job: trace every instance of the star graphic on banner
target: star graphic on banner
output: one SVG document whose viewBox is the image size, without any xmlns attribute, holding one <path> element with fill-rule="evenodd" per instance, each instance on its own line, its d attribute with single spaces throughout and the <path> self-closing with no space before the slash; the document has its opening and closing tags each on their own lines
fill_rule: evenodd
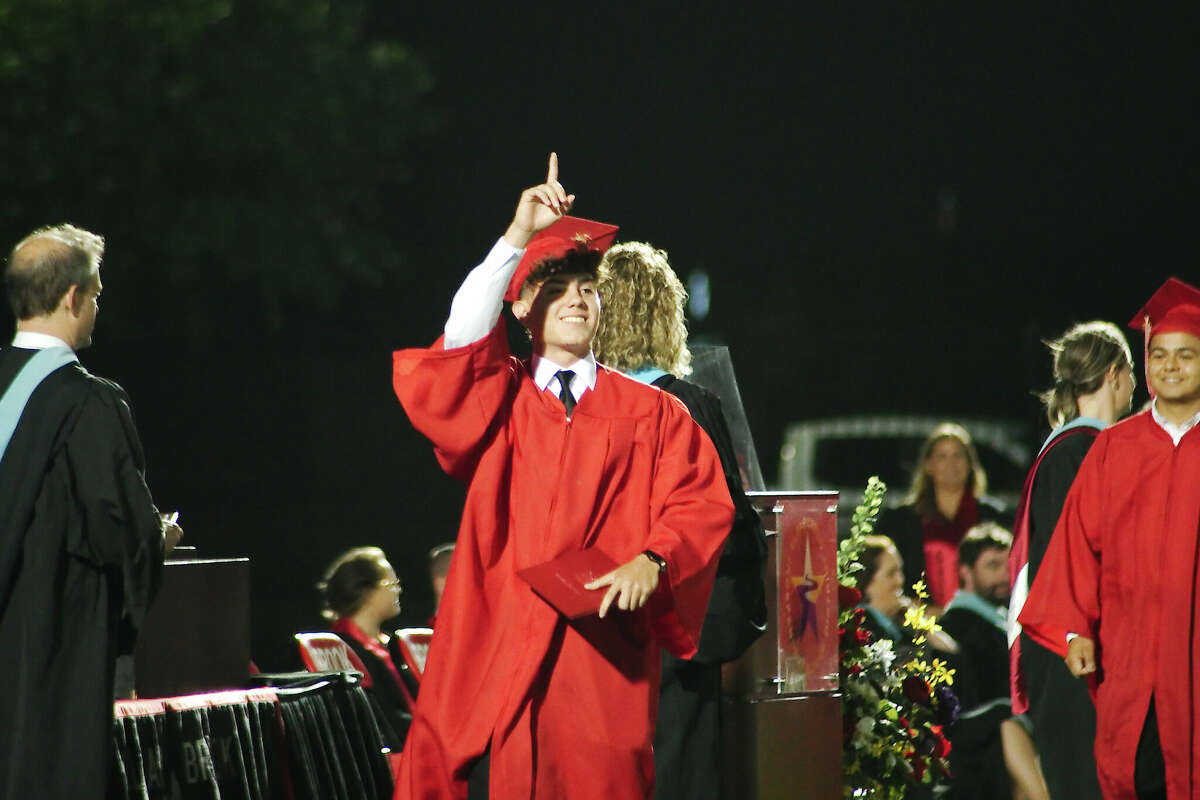
<svg viewBox="0 0 1200 800">
<path fill-rule="evenodd" d="M 815 636 L 820 636 L 817 626 L 817 620 L 816 601 L 827 579 L 826 574 L 812 575 L 811 552 L 811 543 L 806 541 L 805 572 L 802 577 L 791 577 L 790 581 L 799 602 L 800 610 L 793 622 L 793 637 L 799 639 L 807 630 L 811 630 Z"/>
</svg>

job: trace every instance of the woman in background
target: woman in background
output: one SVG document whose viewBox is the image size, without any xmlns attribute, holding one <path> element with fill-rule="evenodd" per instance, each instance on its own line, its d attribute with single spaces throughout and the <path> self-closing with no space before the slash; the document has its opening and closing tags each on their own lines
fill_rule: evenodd
<svg viewBox="0 0 1200 800">
<path fill-rule="evenodd" d="M 864 626 L 876 639 L 889 638 L 898 644 L 911 644 L 911 633 L 902 627 L 903 611 L 912 603 L 904 594 L 904 579 L 903 562 L 895 544 L 889 537 L 880 535 L 869 535 L 864 537 L 865 546 L 859 557 L 864 569 L 858 576 L 858 586 L 862 587 L 863 600 L 860 605 L 867 613 Z"/>
<path fill-rule="evenodd" d="M 373 694 L 388 722 L 399 736 L 400 742 L 388 742 L 398 747 L 407 731 L 412 716 L 400 685 L 409 686 L 414 696 L 416 685 L 405 681 L 406 666 L 397 667 L 388 653 L 389 636 L 383 631 L 383 623 L 399 615 L 401 587 L 394 570 L 379 547 L 358 547 L 345 552 L 331 563 L 318 586 L 322 599 L 322 616 L 331 622 L 330 629 L 341 637 L 365 664 L 372 682 Z"/>
<path fill-rule="evenodd" d="M 986 496 L 987 478 L 969 434 L 963 426 L 948 422 L 936 427 L 927 437 L 920 450 L 910 490 L 903 505 L 889 510 L 883 514 L 877 529 L 895 542 L 903 562 L 905 587 L 909 589 L 924 573 L 931 606 L 931 613 L 938 614 L 958 589 L 957 547 L 968 530 L 981 522 L 992 521 L 1010 528 L 1011 520 L 1000 503 Z"/>
<path fill-rule="evenodd" d="M 1083 460 L 1099 432 L 1129 412 L 1135 385 L 1130 348 L 1119 328 L 1110 322 L 1096 321 L 1076 325 L 1047 345 L 1053 356 L 1054 385 L 1040 396 L 1052 430 L 1027 478 L 1017 516 L 1010 564 L 1014 582 L 1009 614 L 1010 672 L 1012 678 L 1014 714 L 1027 713 L 1051 798 L 1100 798 L 1093 749 L 1096 728 L 1095 711 L 1085 682 L 1072 676 L 1061 658 L 1021 632 L 1017 618 L 1058 521 L 1067 494 Z"/>
</svg>

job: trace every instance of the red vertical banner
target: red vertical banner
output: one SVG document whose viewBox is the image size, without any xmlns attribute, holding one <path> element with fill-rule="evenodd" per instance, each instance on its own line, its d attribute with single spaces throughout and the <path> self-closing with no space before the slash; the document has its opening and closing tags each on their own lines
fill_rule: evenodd
<svg viewBox="0 0 1200 800">
<path fill-rule="evenodd" d="M 779 691 L 786 693 L 838 689 L 837 574 L 836 548 L 837 544 L 836 494 L 820 496 L 778 498 L 782 508 L 778 515 L 777 564 L 777 630 Z"/>
</svg>

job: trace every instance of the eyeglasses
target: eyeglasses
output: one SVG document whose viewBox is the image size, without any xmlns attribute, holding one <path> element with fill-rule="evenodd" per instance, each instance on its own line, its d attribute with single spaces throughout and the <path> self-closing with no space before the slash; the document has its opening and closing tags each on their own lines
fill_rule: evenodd
<svg viewBox="0 0 1200 800">
<path fill-rule="evenodd" d="M 383 581 L 379 583 L 379 587 L 382 588 L 401 589 L 401 582 L 397 579 L 395 580 L 387 581 Z"/>
</svg>

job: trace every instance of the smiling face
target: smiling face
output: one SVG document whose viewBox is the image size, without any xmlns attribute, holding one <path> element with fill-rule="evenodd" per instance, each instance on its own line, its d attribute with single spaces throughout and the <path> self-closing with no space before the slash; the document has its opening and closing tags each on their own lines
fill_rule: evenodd
<svg viewBox="0 0 1200 800">
<path fill-rule="evenodd" d="M 1154 389 L 1161 414 L 1168 414 L 1173 411 L 1184 414 L 1183 420 L 1200 408 L 1200 338 L 1185 332 L 1169 332 L 1155 335 L 1151 341 L 1148 356 L 1148 374 L 1150 385 Z"/>
<path fill-rule="evenodd" d="M 534 352 L 561 366 L 567 366 L 589 353 L 600 320 L 600 302 L 594 277 L 587 274 L 555 274 L 538 286 L 525 289 L 513 306 L 513 313 L 531 333 Z"/>
<path fill-rule="evenodd" d="M 900 611 L 904 579 L 902 563 L 896 555 L 888 549 L 879 554 L 874 575 L 864 590 L 865 597 L 870 605 L 886 615 L 892 615 Z"/>
</svg>

